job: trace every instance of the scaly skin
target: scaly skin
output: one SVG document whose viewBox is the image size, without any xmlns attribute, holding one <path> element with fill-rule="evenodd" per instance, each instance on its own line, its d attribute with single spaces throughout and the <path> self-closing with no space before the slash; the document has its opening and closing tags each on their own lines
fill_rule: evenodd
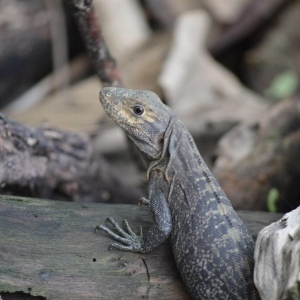
<svg viewBox="0 0 300 300">
<path fill-rule="evenodd" d="M 100 101 L 108 114 L 127 134 L 137 147 L 143 159 L 148 165 L 149 194 L 150 208 L 153 214 L 154 224 L 145 234 L 135 235 L 125 220 L 123 229 L 111 218 L 107 218 L 117 232 L 117 234 L 102 225 L 97 226 L 122 244 L 115 243 L 111 246 L 118 249 L 144 253 L 152 250 L 158 246 L 169 236 L 177 266 L 190 294 L 193 299 L 259 299 L 253 280 L 253 259 L 254 243 L 246 228 L 233 209 L 231 204 L 201 157 L 189 132 L 168 107 L 162 103 L 156 94 L 148 91 L 139 91 L 120 88 L 103 88 L 100 93 Z"/>
</svg>

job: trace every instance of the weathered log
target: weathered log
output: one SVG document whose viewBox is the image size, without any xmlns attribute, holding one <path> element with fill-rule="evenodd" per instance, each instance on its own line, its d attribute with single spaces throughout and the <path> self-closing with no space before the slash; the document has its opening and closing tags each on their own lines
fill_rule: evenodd
<svg viewBox="0 0 300 300">
<path fill-rule="evenodd" d="M 255 250 L 255 262 L 254 279 L 262 300 L 280 300 L 284 299 L 295 300 L 300 299 L 300 234 L 300 206 L 297 209 L 285 215 L 278 221 L 266 227 L 260 231 L 257 240 Z"/>
<path fill-rule="evenodd" d="M 152 220 L 150 211 L 148 207 L 124 205 L 88 204 L 53 201 L 38 199 L 21 198 L 10 196 L 0 196 L 0 295 L 5 299 L 9 293 L 23 292 L 19 299 L 28 299 L 29 295 L 45 297 L 47 299 L 150 299 L 189 299 L 174 262 L 169 241 L 149 254 L 139 254 L 114 250 L 108 251 L 111 239 L 102 232 L 95 233 L 94 229 L 96 225 L 103 224 L 107 216 L 114 216 L 117 222 L 128 219 L 134 231 L 138 231 L 141 224 L 145 229 L 150 226 Z M 249 228 L 251 234 L 255 237 L 260 229 L 273 221 L 278 220 L 282 215 L 259 212 L 238 212 L 240 216 Z"/>
<path fill-rule="evenodd" d="M 272 188 L 276 188 L 280 195 L 277 200 L 276 205 L 277 211 L 288 211 L 298 206 L 300 197 L 300 189 L 299 185 L 300 167 L 299 157 L 300 149 L 300 102 L 296 99 L 289 99 L 289 100 L 279 103 L 261 117 L 258 118 L 256 123 L 248 123 L 239 125 L 223 136 L 219 143 L 219 148 L 218 155 L 213 172 L 227 195 L 236 209 L 266 210 L 268 194 Z"/>
<path fill-rule="evenodd" d="M 99 155 L 94 150 L 91 142 L 87 136 L 82 134 L 69 133 L 46 126 L 33 127 L 27 126 L 21 124 L 10 120 L 0 114 L 0 193 L 11 194 L 24 196 L 41 197 L 50 199 L 93 202 L 115 202 L 121 199 L 126 203 L 136 203 L 141 195 L 139 191 L 135 188 L 126 186 L 119 177 L 119 176 L 112 171 L 110 165 Z"/>
</svg>

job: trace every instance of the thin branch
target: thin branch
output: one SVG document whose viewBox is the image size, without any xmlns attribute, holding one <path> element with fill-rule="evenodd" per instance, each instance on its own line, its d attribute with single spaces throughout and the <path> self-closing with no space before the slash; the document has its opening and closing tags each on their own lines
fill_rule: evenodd
<svg viewBox="0 0 300 300">
<path fill-rule="evenodd" d="M 80 31 L 85 43 L 87 49 L 92 59 L 98 75 L 104 86 L 120 86 L 121 84 L 120 73 L 116 65 L 115 61 L 111 55 L 107 47 L 103 36 L 101 27 L 93 5 L 91 0 L 66 0 L 73 9 L 73 13 L 78 25 Z"/>
</svg>

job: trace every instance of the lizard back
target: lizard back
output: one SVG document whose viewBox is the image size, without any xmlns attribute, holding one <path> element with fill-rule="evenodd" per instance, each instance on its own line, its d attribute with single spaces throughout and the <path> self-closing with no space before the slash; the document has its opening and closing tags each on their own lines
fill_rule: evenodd
<svg viewBox="0 0 300 300">
<path fill-rule="evenodd" d="M 254 243 L 245 226 L 235 212 L 230 202 L 200 155 L 191 135 L 174 115 L 165 133 L 163 156 L 150 166 L 150 172 L 159 171 L 164 174 L 165 182 L 165 189 L 172 216 L 173 229 L 171 233 L 171 242 L 175 260 L 182 277 L 194 299 L 259 299 L 253 281 L 253 271 L 254 263 L 253 259 Z"/>
</svg>

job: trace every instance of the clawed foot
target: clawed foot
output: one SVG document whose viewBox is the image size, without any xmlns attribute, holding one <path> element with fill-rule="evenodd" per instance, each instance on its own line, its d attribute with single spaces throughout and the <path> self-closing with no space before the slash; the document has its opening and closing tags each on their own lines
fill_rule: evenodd
<svg viewBox="0 0 300 300">
<path fill-rule="evenodd" d="M 110 224 L 114 227 L 118 234 L 115 233 L 106 227 L 102 225 L 100 225 L 96 226 L 95 231 L 97 232 L 98 229 L 105 231 L 110 236 L 117 241 L 121 242 L 123 244 L 115 243 L 111 244 L 110 249 L 110 250 L 113 248 L 135 252 L 145 252 L 144 247 L 143 239 L 142 226 L 140 229 L 140 235 L 138 236 L 132 231 L 126 219 L 123 222 L 124 230 L 115 222 L 113 218 L 109 217 L 108 219 L 107 217 L 107 222 L 112 223 Z"/>
<path fill-rule="evenodd" d="M 150 206 L 150 200 L 146 199 L 145 197 L 141 197 L 138 202 L 138 205 L 141 206 L 145 205 L 146 206 Z"/>
</svg>

